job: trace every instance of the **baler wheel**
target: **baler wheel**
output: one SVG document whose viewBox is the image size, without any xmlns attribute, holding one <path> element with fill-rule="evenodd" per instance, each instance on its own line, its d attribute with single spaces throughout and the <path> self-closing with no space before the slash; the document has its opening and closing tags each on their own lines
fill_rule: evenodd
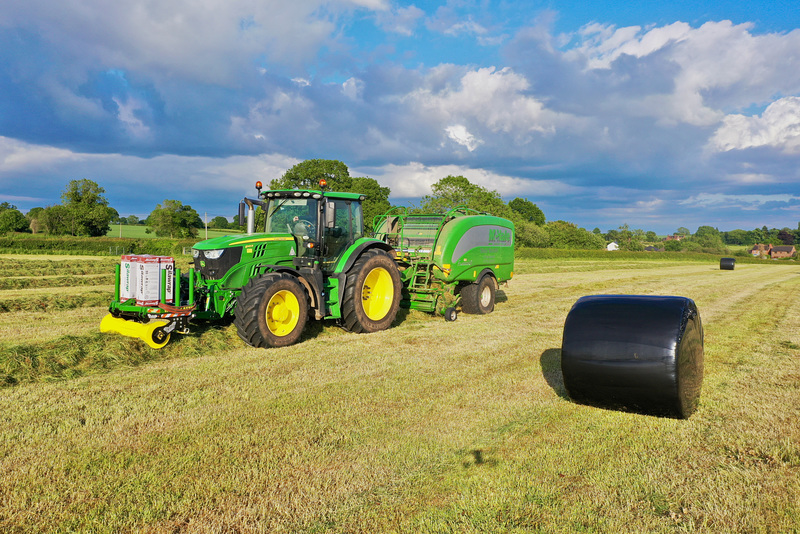
<svg viewBox="0 0 800 534">
<path fill-rule="evenodd" d="M 374 249 L 365 252 L 355 263 L 347 275 L 342 304 L 342 324 L 346 330 L 357 333 L 370 333 L 387 329 L 393 322 L 399 308 L 401 293 L 401 283 L 399 271 L 396 264 L 387 253 Z"/>
<path fill-rule="evenodd" d="M 462 300 L 462 309 L 464 313 L 473 314 L 487 314 L 493 312 L 495 301 L 495 283 L 494 279 L 491 275 L 486 274 L 476 283 L 470 284 L 462 288 L 461 292 Z"/>
<path fill-rule="evenodd" d="M 264 348 L 288 346 L 298 341 L 307 322 L 308 308 L 307 296 L 305 290 L 294 277 L 284 274 L 268 274 L 251 280 L 245 286 L 238 298 L 234 321 L 239 337 L 251 346 Z"/>
</svg>

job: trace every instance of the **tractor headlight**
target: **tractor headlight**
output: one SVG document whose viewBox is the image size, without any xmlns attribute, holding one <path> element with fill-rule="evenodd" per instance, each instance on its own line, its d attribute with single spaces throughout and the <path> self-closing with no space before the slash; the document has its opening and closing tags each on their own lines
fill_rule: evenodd
<svg viewBox="0 0 800 534">
<path fill-rule="evenodd" d="M 208 250 L 204 251 L 204 255 L 206 259 L 213 260 L 220 258 L 220 257 L 225 251 L 225 249 L 219 249 L 215 250 Z"/>
<path fill-rule="evenodd" d="M 198 258 L 200 255 L 200 251 L 197 249 L 192 249 L 192 254 L 193 258 Z"/>
</svg>

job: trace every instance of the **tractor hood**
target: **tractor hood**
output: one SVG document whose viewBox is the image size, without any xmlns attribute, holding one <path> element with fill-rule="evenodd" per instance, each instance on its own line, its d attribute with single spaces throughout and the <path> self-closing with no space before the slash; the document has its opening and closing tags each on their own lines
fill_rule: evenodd
<svg viewBox="0 0 800 534">
<path fill-rule="evenodd" d="M 251 268 L 264 264 L 291 264 L 293 259 L 297 254 L 297 245 L 294 237 L 288 233 L 262 233 L 253 235 L 244 234 L 229 236 L 223 236 L 199 242 L 193 246 L 194 266 L 198 268 L 206 280 L 220 280 L 224 278 L 233 286 L 240 287 L 246 283 L 246 279 L 239 277 L 245 277 Z"/>
<path fill-rule="evenodd" d="M 194 249 L 203 250 L 214 250 L 230 248 L 236 246 L 240 246 L 254 238 L 264 237 L 264 235 L 253 234 L 255 235 L 240 234 L 236 235 L 222 236 L 209 239 L 196 243 L 193 247 Z"/>
</svg>

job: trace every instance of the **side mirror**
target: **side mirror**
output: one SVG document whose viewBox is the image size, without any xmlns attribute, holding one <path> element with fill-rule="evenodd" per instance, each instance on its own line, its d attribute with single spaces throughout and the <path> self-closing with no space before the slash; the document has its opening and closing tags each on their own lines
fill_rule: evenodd
<svg viewBox="0 0 800 534">
<path fill-rule="evenodd" d="M 326 202 L 325 209 L 325 228 L 333 228 L 335 225 L 336 216 L 335 218 L 335 202 Z"/>
</svg>

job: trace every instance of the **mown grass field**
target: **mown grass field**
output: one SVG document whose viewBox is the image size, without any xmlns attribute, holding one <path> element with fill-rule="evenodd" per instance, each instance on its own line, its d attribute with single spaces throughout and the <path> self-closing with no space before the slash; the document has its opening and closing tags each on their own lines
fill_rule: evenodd
<svg viewBox="0 0 800 534">
<path fill-rule="evenodd" d="M 0 280 L 26 264 L 40 282 L 0 289 L 0 374 L 7 386 L 0 388 L 0 532 L 799 532 L 800 520 L 800 266 L 770 262 L 737 265 L 735 271 L 720 271 L 716 260 L 676 261 L 634 255 L 616 260 L 565 258 L 519 260 L 515 278 L 499 294 L 495 312 L 485 316 L 462 315 L 453 323 L 418 312 L 403 313 L 391 330 L 371 335 L 351 335 L 328 323 L 313 323 L 299 345 L 265 351 L 243 347 L 231 326 L 218 325 L 178 339 L 158 353 L 138 341 L 95 333 L 112 288 L 102 272 L 116 260 L 0 256 Z M 689 420 L 673 420 L 575 405 L 566 397 L 560 371 L 561 332 L 566 314 L 579 296 L 599 293 L 684 295 L 696 300 L 705 328 L 705 377 L 700 408 Z M 72 276 L 76 283 L 61 287 L 63 276 Z M 97 276 L 97 286 L 76 281 Z"/>
</svg>

